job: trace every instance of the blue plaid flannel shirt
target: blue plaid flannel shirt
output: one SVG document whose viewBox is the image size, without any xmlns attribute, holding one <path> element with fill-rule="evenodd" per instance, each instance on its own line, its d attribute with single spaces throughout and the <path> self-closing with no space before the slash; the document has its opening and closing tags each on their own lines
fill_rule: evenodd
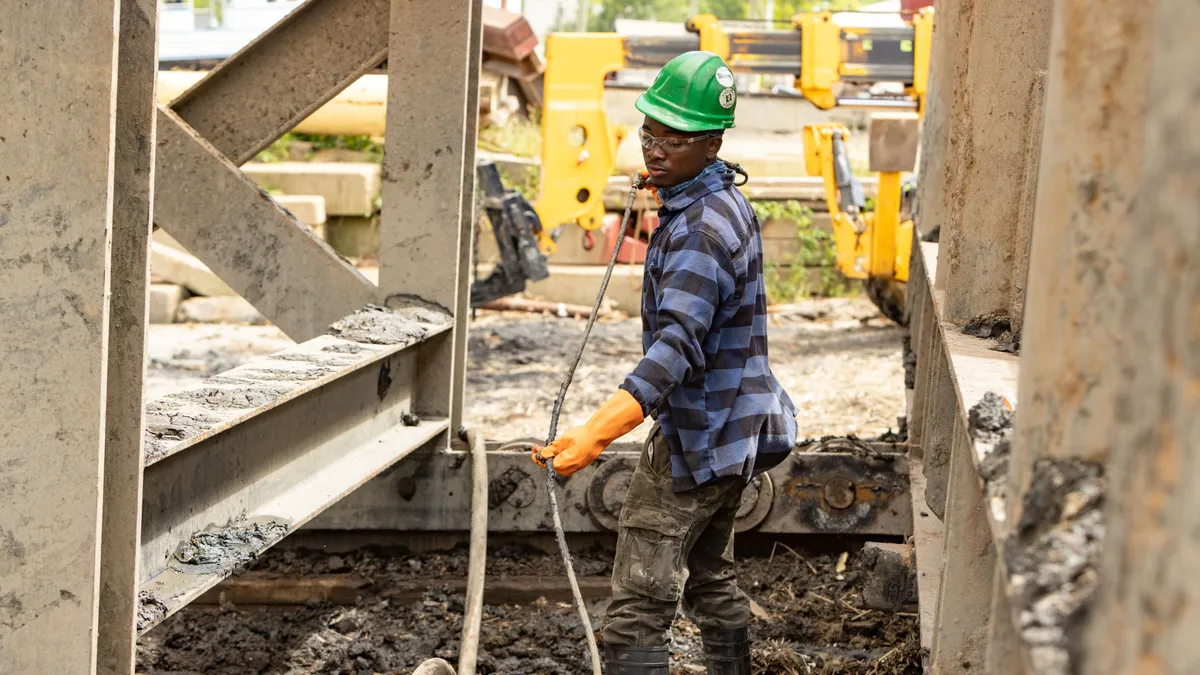
<svg viewBox="0 0 1200 675">
<path fill-rule="evenodd" d="M 725 476 L 740 476 L 747 481 L 781 462 L 794 447 L 797 431 L 795 406 L 772 373 L 768 362 L 767 321 L 760 226 L 748 201 L 733 185 L 734 173 L 718 160 L 691 182 L 661 190 L 660 225 L 654 230 L 646 255 L 642 304 L 644 357 L 621 386 L 641 404 L 644 412 L 657 418 L 669 448 L 674 491 L 686 491 Z"/>
</svg>

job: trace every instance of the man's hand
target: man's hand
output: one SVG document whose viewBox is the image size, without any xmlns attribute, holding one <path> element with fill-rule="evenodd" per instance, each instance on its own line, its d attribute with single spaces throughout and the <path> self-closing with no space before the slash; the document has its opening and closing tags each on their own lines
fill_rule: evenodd
<svg viewBox="0 0 1200 675">
<path fill-rule="evenodd" d="M 644 415 L 640 404 L 627 391 L 619 390 L 583 425 L 570 429 L 547 447 L 533 447 L 532 460 L 544 467 L 546 459 L 554 458 L 554 470 L 558 475 L 568 476 L 592 463 L 611 442 L 633 430 L 643 421 Z"/>
</svg>

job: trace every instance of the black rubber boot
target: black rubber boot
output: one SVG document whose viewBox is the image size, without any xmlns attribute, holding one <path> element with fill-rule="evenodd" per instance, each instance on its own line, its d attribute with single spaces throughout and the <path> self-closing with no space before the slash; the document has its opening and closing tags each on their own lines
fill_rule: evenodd
<svg viewBox="0 0 1200 675">
<path fill-rule="evenodd" d="M 748 631 L 746 626 L 734 629 L 712 630 L 703 630 L 701 634 L 706 661 L 708 675 L 751 675 L 751 660 Z"/>
<path fill-rule="evenodd" d="M 615 646 L 605 644 L 605 669 L 606 675 L 669 675 L 669 654 L 667 647 L 651 648 L 643 648 Z"/>
</svg>

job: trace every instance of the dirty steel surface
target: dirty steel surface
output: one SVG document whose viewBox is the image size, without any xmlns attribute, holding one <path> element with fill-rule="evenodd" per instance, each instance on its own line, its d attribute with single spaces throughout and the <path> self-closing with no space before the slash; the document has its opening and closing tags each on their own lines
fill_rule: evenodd
<svg viewBox="0 0 1200 675">
<path fill-rule="evenodd" d="M 308 551 L 272 550 L 252 566 L 293 577 L 353 573 L 369 582 L 357 605 L 348 608 L 319 601 L 292 607 L 189 606 L 141 638 L 138 648 L 138 674 L 175 675 L 198 673 L 217 675 L 329 673 L 333 674 L 408 673 L 428 657 L 456 661 L 463 609 L 463 596 L 439 585 L 439 580 L 465 577 L 468 557 L 463 550 L 414 556 L 360 550 L 334 555 Z M 740 585 L 757 604 L 751 627 L 755 673 L 851 675 L 906 675 L 919 673 L 920 651 L 915 615 L 911 611 L 894 614 L 865 608 L 862 603 L 863 576 L 859 553 L 850 553 L 844 571 L 838 573 L 838 553 L 797 552 L 779 545 L 770 555 L 738 559 Z M 525 604 L 485 606 L 478 672 L 576 675 L 588 670 L 585 640 L 570 604 L 540 600 Z M 488 551 L 488 577 L 557 574 L 561 564 L 554 556 L 506 545 Z M 673 675 L 703 672 L 698 631 L 689 621 L 679 620 L 672 632 Z M 576 567 L 582 578 L 608 578 L 612 554 L 595 549 L 576 552 Z M 416 603 L 389 600 L 388 587 L 416 579 L 427 580 L 430 587 Z M 604 600 L 588 603 L 595 627 L 600 625 Z"/>
</svg>

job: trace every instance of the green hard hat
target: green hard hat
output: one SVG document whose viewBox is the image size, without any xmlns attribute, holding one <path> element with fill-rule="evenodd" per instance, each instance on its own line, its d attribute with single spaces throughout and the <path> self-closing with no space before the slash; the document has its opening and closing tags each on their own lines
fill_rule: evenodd
<svg viewBox="0 0 1200 675">
<path fill-rule="evenodd" d="M 707 51 L 691 51 L 673 58 L 661 69 L 652 85 L 637 100 L 635 105 L 638 110 L 656 121 L 680 131 L 695 132 L 733 128 L 737 96 L 733 75 L 721 57 Z"/>
</svg>

